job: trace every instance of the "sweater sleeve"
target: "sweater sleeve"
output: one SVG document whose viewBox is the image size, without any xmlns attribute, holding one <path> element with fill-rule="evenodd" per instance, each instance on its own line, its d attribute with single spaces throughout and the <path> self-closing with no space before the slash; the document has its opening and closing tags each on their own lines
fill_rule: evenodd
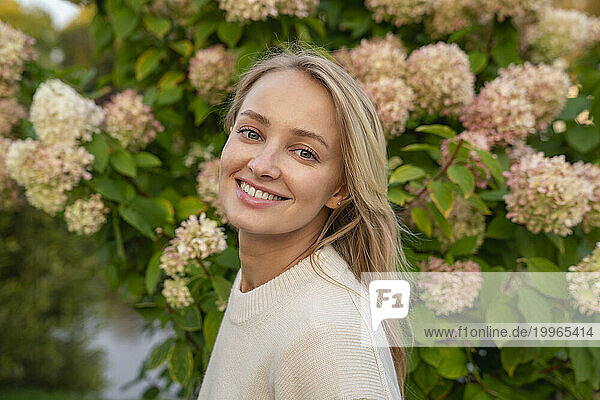
<svg viewBox="0 0 600 400">
<path fill-rule="evenodd" d="M 328 324 L 320 324 L 309 328 L 304 332 L 273 361 L 271 376 L 271 388 L 276 400 L 311 400 L 315 399 L 330 400 L 380 399 L 389 400 L 401 400 L 392 397 L 383 365 L 376 348 L 361 345 L 360 336 L 355 332 Z"/>
</svg>

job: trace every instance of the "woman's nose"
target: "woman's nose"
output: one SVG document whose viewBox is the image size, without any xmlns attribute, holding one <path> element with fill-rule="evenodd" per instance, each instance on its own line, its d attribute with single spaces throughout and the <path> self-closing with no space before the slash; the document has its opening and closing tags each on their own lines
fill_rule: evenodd
<svg viewBox="0 0 600 400">
<path fill-rule="evenodd" d="M 248 163 L 248 167 L 252 170 L 255 175 L 259 176 L 268 175 L 275 179 L 279 174 L 279 158 L 276 150 L 268 148 L 268 146 L 265 146 L 257 153 L 251 159 Z"/>
</svg>

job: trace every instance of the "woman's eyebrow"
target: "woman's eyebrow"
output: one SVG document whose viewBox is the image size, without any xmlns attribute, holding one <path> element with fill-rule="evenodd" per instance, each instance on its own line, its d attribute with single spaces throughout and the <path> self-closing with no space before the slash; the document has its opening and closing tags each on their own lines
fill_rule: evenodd
<svg viewBox="0 0 600 400">
<path fill-rule="evenodd" d="M 324 138 L 320 135 L 308 130 L 299 128 L 292 128 L 290 132 L 296 136 L 308 137 L 318 141 L 323 144 L 324 147 L 328 149 L 329 147 Z M 239 114 L 244 115 L 256 120 L 266 126 L 270 126 L 271 124 L 268 118 L 252 110 L 245 110 Z"/>
</svg>

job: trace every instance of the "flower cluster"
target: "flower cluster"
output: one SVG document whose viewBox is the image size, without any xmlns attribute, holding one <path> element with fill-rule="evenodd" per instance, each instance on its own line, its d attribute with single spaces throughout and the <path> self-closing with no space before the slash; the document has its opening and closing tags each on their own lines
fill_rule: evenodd
<svg viewBox="0 0 600 400">
<path fill-rule="evenodd" d="M 592 196 L 592 188 L 588 181 L 582 177 L 574 166 L 566 162 L 564 154 L 547 159 L 542 152 L 525 155 L 517 162 L 511 165 L 510 171 L 504 172 L 511 192 L 503 197 L 508 211 L 506 217 L 517 223 L 526 225 L 527 229 L 534 233 L 542 231 L 551 232 L 563 236 L 571 234 L 573 227 L 581 222 L 584 216 L 590 209 L 589 200 Z"/>
<path fill-rule="evenodd" d="M 71 87 L 58 79 L 51 79 L 40 84 L 34 95 L 30 111 L 30 118 L 39 139 L 49 144 L 61 143 L 75 145 L 79 138 L 83 141 L 89 141 L 104 117 L 104 113 L 101 107 L 97 106 L 92 100 L 84 98 Z"/>
<path fill-rule="evenodd" d="M 538 23 L 528 24 L 524 27 L 522 37 L 523 45 L 530 50 L 531 59 L 537 62 L 551 62 L 556 59 L 567 55 L 575 51 L 582 50 L 600 41 L 600 18 L 589 16 L 581 11 L 560 9 L 552 7 L 546 7 L 540 14 Z"/>
<path fill-rule="evenodd" d="M 456 116 L 473 101 L 475 77 L 471 70 L 468 56 L 455 44 L 450 44 L 442 42 L 422 47 L 412 52 L 406 62 L 406 80 L 413 90 L 417 99 L 415 104 L 417 112 L 432 115 L 438 113 L 443 116 L 448 115 Z"/>
<path fill-rule="evenodd" d="M 23 106 L 21 106 L 15 98 L 0 98 L 0 136 L 8 136 L 14 126 L 22 119 L 27 118 L 27 112 Z"/>
<path fill-rule="evenodd" d="M 106 214 L 111 210 L 105 206 L 99 193 L 94 193 L 86 199 L 78 199 L 72 204 L 66 207 L 64 213 L 64 217 L 67 223 L 68 231 L 82 235 L 91 235 L 99 230 L 103 226 L 106 221 Z"/>
<path fill-rule="evenodd" d="M 173 279 L 166 279 L 164 282 L 164 287 L 161 293 L 165 298 L 166 302 L 172 307 L 177 309 L 189 306 L 193 303 L 193 299 L 190 292 L 188 286 L 187 288 L 186 280 L 180 277 L 176 277 Z"/>
<path fill-rule="evenodd" d="M 434 0 L 365 0 L 365 6 L 373 12 L 373 19 L 378 23 L 385 21 L 389 22 L 397 26 L 413 23 L 418 23 L 422 21 L 424 17 L 432 11 Z"/>
<path fill-rule="evenodd" d="M 480 247 L 484 239 L 486 225 L 485 222 L 485 216 L 466 200 L 459 196 L 455 196 L 453 207 L 447 219 L 452 231 L 452 234 L 455 241 L 470 236 L 476 236 L 476 244 L 473 253 Z M 435 224 L 432 234 L 441 243 L 441 250 L 444 254 L 452 244 L 443 232 Z"/>
<path fill-rule="evenodd" d="M 338 50 L 334 53 L 334 57 L 348 72 L 352 76 L 361 82 L 371 82 L 376 81 L 382 78 L 401 78 L 403 74 L 407 52 L 403 43 L 399 37 L 390 32 L 384 37 L 377 37 L 369 39 L 362 39 L 359 45 L 349 50 L 344 48 Z"/>
<path fill-rule="evenodd" d="M 223 223 L 227 223 L 228 220 L 220 203 L 219 198 L 219 169 L 220 159 L 213 157 L 202 162 L 199 166 L 200 173 L 197 176 L 197 192 L 200 199 L 207 203 L 215 209 L 216 213 L 220 216 Z"/>
<path fill-rule="evenodd" d="M 580 313 L 590 316 L 595 313 L 600 313 L 600 242 L 597 242 L 595 248 L 591 254 L 583 258 L 579 264 L 569 267 L 569 272 L 566 273 L 566 278 L 569 283 L 568 288 L 571 296 L 575 302 Z"/>
<path fill-rule="evenodd" d="M 429 17 L 425 19 L 425 24 L 426 30 L 432 38 L 439 38 L 457 31 L 473 23 L 475 19 L 476 13 L 474 7 L 475 0 L 434 0 L 432 8 L 432 13 Z"/>
<path fill-rule="evenodd" d="M 279 15 L 293 15 L 301 18 L 305 18 L 315 13 L 319 4 L 319 0 L 219 0 L 219 7 L 225 11 L 225 17 L 227 21 L 263 21 L 270 17 L 276 17 Z"/>
<path fill-rule="evenodd" d="M 401 79 L 387 78 L 383 78 L 373 82 L 364 83 L 364 90 L 373 102 L 377 110 L 378 115 L 382 123 L 387 138 L 389 139 L 394 135 L 400 135 L 404 130 L 411 111 L 414 109 L 414 104 L 415 96 L 413 90 Z"/>
<path fill-rule="evenodd" d="M 413 104 L 415 99 L 414 92 L 406 83 L 403 78 L 405 68 L 406 50 L 401 40 L 391 32 L 384 37 L 361 40 L 360 45 L 350 50 L 340 49 L 333 54 L 336 60 L 356 79 L 360 82 L 366 93 L 374 104 L 388 139 L 395 135 L 399 135 L 403 132 L 410 113 L 414 108 Z"/>
<path fill-rule="evenodd" d="M 587 184 L 591 189 L 591 193 L 589 199 L 590 211 L 584 215 L 582 222 L 582 228 L 585 233 L 589 233 L 593 227 L 600 227 L 600 166 L 590 163 L 586 163 L 579 161 L 573 164 L 573 165 L 579 176 L 586 180 Z"/>
<path fill-rule="evenodd" d="M 177 228 L 175 232 L 176 236 L 170 241 L 170 245 L 164 249 L 160 259 L 161 263 L 160 267 L 164 270 L 166 274 L 173 277 L 185 274 L 185 265 L 189 259 L 203 259 L 211 255 L 225 250 L 227 246 L 225 239 L 224 229 L 217 226 L 217 221 L 208 219 L 203 211 L 200 216 L 192 215 Z"/>
<path fill-rule="evenodd" d="M 108 134 L 116 139 L 125 147 L 132 151 L 137 151 L 142 149 L 155 139 L 157 135 L 157 131 L 161 132 L 165 129 L 154 117 L 150 107 L 143 103 L 143 96 L 132 89 L 126 89 L 126 90 L 113 96 L 110 101 L 103 107 L 106 115 L 103 124 L 105 129 Z"/>
<path fill-rule="evenodd" d="M 0 22 L 0 97 L 12 96 L 16 90 L 17 84 L 21 79 L 25 63 L 38 58 L 38 54 L 34 47 L 35 41 L 34 39 L 15 29 L 1 21 Z"/>
<path fill-rule="evenodd" d="M 468 130 L 486 132 L 491 145 L 505 145 L 524 140 L 528 135 L 547 128 L 554 118 L 562 109 L 566 101 L 566 95 L 571 84 L 568 76 L 565 72 L 547 65 L 542 64 L 536 65 L 527 62 L 523 65 L 511 65 L 505 69 L 501 69 L 497 78 L 487 83 L 459 119 Z"/>
<path fill-rule="evenodd" d="M 496 15 L 496 19 L 501 22 L 507 18 L 511 18 L 521 24 L 523 24 L 534 21 L 542 7 L 547 4 L 547 0 L 475 0 L 473 4 L 478 13 L 484 16 L 491 16 Z"/>
<path fill-rule="evenodd" d="M 17 184 L 9 175 L 5 165 L 5 160 L 8 150 L 12 143 L 11 139 L 0 137 L 0 211 L 9 211 L 14 210 L 21 206 L 23 202 L 20 196 Z"/>
<path fill-rule="evenodd" d="M 189 70 L 189 78 L 192 85 L 197 91 L 198 95 L 205 99 L 212 104 L 216 104 L 222 101 L 225 97 L 225 93 L 231 89 L 237 57 L 233 52 L 228 50 L 222 45 L 215 45 L 205 49 L 201 49 L 197 51 L 190 61 Z"/>
<path fill-rule="evenodd" d="M 457 261 L 450 265 L 440 258 L 430 256 L 427 261 L 419 263 L 421 270 L 417 284 L 420 298 L 428 308 L 434 311 L 436 315 L 448 315 L 462 312 L 464 309 L 472 307 L 481 289 L 482 279 L 480 266 L 475 262 L 470 260 L 464 261 Z"/>
<path fill-rule="evenodd" d="M 87 170 L 95 158 L 83 148 L 63 143 L 48 144 L 44 142 L 27 138 L 23 140 L 15 140 L 11 145 L 6 156 L 5 164 L 10 177 L 26 189 L 26 195 L 30 204 L 53 215 L 57 212 L 63 210 L 67 199 L 65 191 L 70 191 L 82 178 L 87 180 L 91 179 L 91 175 Z"/>
<path fill-rule="evenodd" d="M 186 18 L 194 16 L 199 10 L 195 0 L 153 0 L 145 6 L 146 12 L 160 15 L 175 21 L 180 25 L 185 25 Z"/>
<path fill-rule="evenodd" d="M 449 144 L 450 140 L 458 144 L 457 139 L 463 139 L 463 141 L 468 142 L 472 150 L 469 150 L 468 154 L 468 158 L 465 162 L 465 166 L 471 171 L 475 179 L 475 185 L 480 188 L 485 188 L 491 178 L 491 174 L 489 170 L 481 160 L 475 149 L 489 151 L 490 149 L 490 145 L 485 134 L 480 132 L 468 131 L 463 131 L 452 139 L 444 139 L 441 143 L 440 148 L 441 152 L 441 156 L 438 162 L 441 165 L 446 165 L 449 161 L 452 155 Z"/>
</svg>

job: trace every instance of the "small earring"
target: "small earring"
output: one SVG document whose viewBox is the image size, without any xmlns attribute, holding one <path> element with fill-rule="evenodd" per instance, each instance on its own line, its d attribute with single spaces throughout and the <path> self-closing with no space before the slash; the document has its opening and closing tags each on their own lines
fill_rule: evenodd
<svg viewBox="0 0 600 400">
<path fill-rule="evenodd" d="M 341 203 L 339 200 L 337 204 L 339 206 Z"/>
</svg>

